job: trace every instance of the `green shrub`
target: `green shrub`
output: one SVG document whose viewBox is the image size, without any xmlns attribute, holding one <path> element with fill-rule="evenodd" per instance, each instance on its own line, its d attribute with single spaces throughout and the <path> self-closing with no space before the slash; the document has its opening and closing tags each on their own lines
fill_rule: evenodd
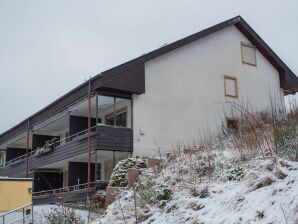
<svg viewBox="0 0 298 224">
<path fill-rule="evenodd" d="M 160 206 L 160 205 L 164 204 L 169 200 L 172 198 L 172 190 L 166 185 L 161 183 L 157 184 L 152 181 L 148 180 L 143 180 L 145 181 L 139 181 L 136 186 L 137 193 L 139 197 L 141 207 L 144 208 L 149 204 L 156 204 Z"/>
<path fill-rule="evenodd" d="M 277 152 L 279 156 L 285 156 L 290 159 L 294 160 L 298 160 L 298 133 L 296 125 L 286 124 L 284 125 L 280 125 L 277 129 L 275 135 L 276 140 L 278 149 Z"/>
<path fill-rule="evenodd" d="M 156 193 L 156 198 L 158 201 L 169 200 L 171 199 L 172 195 L 172 190 L 167 186 L 163 184 L 158 184 L 157 187 L 157 189 L 155 193 Z"/>
<path fill-rule="evenodd" d="M 230 166 L 220 168 L 215 170 L 213 178 L 216 180 L 223 181 L 241 181 L 245 176 L 245 167 L 241 166 L 241 164 L 235 164 L 233 165 L 228 165 Z"/>
<path fill-rule="evenodd" d="M 140 204 L 143 209 L 146 205 L 154 202 L 155 192 L 153 187 L 154 185 L 154 183 L 150 181 L 139 181 L 136 186 L 136 190 L 139 196 L 140 200 Z"/>
<path fill-rule="evenodd" d="M 244 178 L 245 174 L 245 172 L 244 168 L 240 166 L 235 166 L 237 167 L 233 167 L 227 170 L 226 175 L 227 180 L 232 181 L 240 181 Z"/>
<path fill-rule="evenodd" d="M 110 186 L 119 187 L 126 187 L 128 183 L 127 176 L 127 172 L 129 168 L 133 168 L 140 169 L 147 168 L 147 163 L 144 159 L 136 158 L 130 158 L 123 160 L 119 161 L 113 170 L 110 180 L 109 184 Z"/>
</svg>

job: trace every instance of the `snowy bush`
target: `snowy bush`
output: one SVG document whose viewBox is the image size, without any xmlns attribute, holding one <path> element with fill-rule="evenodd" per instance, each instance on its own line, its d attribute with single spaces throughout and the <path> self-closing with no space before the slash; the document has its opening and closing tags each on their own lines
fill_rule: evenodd
<svg viewBox="0 0 298 224">
<path fill-rule="evenodd" d="M 93 199 L 93 200 L 95 207 L 96 208 L 103 208 L 105 206 L 106 200 L 106 192 L 107 191 L 99 190 L 94 194 Z"/>
<path fill-rule="evenodd" d="M 276 138 L 278 150 L 278 154 L 289 158 L 293 160 L 298 160 L 298 135 L 297 124 L 293 125 L 283 124 L 278 127 L 276 131 Z"/>
<path fill-rule="evenodd" d="M 244 178 L 245 174 L 245 172 L 244 168 L 240 166 L 235 166 L 237 167 L 233 167 L 227 170 L 226 175 L 227 180 L 232 181 L 240 181 Z"/>
<path fill-rule="evenodd" d="M 76 215 L 75 211 L 73 209 L 64 207 L 65 206 L 60 206 L 62 207 L 55 208 L 51 208 L 48 214 L 45 214 L 45 217 L 47 221 L 47 223 L 52 224 L 84 224 L 85 222 L 80 216 Z"/>
<path fill-rule="evenodd" d="M 127 176 L 127 172 L 129 168 L 133 168 L 140 169 L 147 168 L 147 162 L 145 159 L 137 158 L 130 158 L 123 160 L 119 161 L 113 170 L 113 172 L 111 176 L 109 184 L 110 186 L 119 187 L 126 187 L 128 183 Z"/>
<path fill-rule="evenodd" d="M 209 191 L 208 186 L 200 187 L 202 188 L 195 186 L 191 188 L 190 191 L 191 195 L 194 197 L 205 198 L 209 196 L 210 195 Z"/>
<path fill-rule="evenodd" d="M 230 165 L 232 164 L 230 164 L 225 167 L 217 167 L 217 168 L 214 173 L 214 180 L 225 181 L 240 181 L 244 178 L 246 173 L 244 165 L 238 164 Z"/>
<path fill-rule="evenodd" d="M 170 200 L 172 195 L 172 190 L 169 188 L 170 187 L 164 184 L 160 183 L 157 186 L 157 188 L 155 192 L 156 192 L 156 199 L 160 201 L 165 201 Z"/>
<path fill-rule="evenodd" d="M 136 186 L 136 189 L 138 194 L 140 198 L 140 204 L 143 208 L 148 204 L 152 203 L 155 195 L 154 187 L 154 183 L 148 180 L 149 181 L 139 181 Z"/>
<path fill-rule="evenodd" d="M 149 180 L 141 181 L 139 181 L 136 186 L 136 189 L 140 200 L 140 204 L 142 208 L 146 207 L 146 205 L 151 204 L 160 204 L 171 199 L 172 195 L 172 191 L 169 186 L 165 185 L 167 184 L 159 183 L 157 184 Z"/>
</svg>

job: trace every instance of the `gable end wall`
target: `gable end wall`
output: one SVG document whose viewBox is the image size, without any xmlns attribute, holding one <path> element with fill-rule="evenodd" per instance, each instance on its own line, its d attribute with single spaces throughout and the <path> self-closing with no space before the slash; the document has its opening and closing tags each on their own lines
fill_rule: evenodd
<svg viewBox="0 0 298 224">
<path fill-rule="evenodd" d="M 200 136 L 208 132 L 220 132 L 225 119 L 223 111 L 223 102 L 231 100 L 243 105 L 249 105 L 256 111 L 266 110 L 270 106 L 269 97 L 269 91 L 280 105 L 284 106 L 283 91 L 280 87 L 279 72 L 257 50 L 257 66 L 242 64 L 240 42 L 251 43 L 235 26 L 231 26 L 165 54 L 145 63 L 145 94 L 134 95 L 133 100 L 134 128 L 134 155 L 153 154 L 158 154 L 156 148 L 160 147 L 164 151 L 171 151 L 178 145 L 191 145 L 198 140 Z M 224 75 L 236 77 L 238 81 L 239 100 L 224 97 Z"/>
</svg>

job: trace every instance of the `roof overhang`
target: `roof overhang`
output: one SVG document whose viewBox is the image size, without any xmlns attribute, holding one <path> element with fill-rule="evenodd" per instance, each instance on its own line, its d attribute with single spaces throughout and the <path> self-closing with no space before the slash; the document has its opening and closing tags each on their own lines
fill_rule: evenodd
<svg viewBox="0 0 298 224">
<path fill-rule="evenodd" d="M 91 92 L 93 95 L 96 91 L 100 94 L 119 97 L 126 98 L 131 98 L 131 94 L 139 94 L 144 93 L 145 89 L 144 76 L 144 65 L 141 64 L 132 68 L 124 68 L 118 69 L 117 67 L 104 72 L 90 79 L 91 87 Z M 10 129 L 0 135 L 0 143 L 17 136 L 27 131 L 28 128 L 37 125 L 45 120 L 50 118 L 81 101 L 88 97 L 89 87 L 89 81 L 87 81 L 58 99 L 43 109 L 39 111 L 22 122 Z"/>
</svg>

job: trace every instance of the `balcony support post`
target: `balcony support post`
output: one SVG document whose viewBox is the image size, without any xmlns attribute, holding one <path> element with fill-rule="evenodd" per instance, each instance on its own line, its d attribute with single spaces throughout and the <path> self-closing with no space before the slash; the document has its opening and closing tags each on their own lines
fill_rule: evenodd
<svg viewBox="0 0 298 224">
<path fill-rule="evenodd" d="M 113 116 L 114 126 L 116 126 L 116 97 L 114 97 L 114 101 L 113 110 Z"/>
<path fill-rule="evenodd" d="M 114 168 L 116 164 L 115 151 L 113 151 L 113 168 Z"/>
<path fill-rule="evenodd" d="M 96 181 L 98 177 L 97 173 L 98 171 L 97 156 L 98 139 L 98 95 L 97 90 L 95 95 L 96 101 L 96 107 L 95 111 L 96 115 L 96 146 L 94 154 L 95 152 L 95 165 L 94 169 L 95 167 L 95 172 L 94 172 L 95 174 L 94 181 Z"/>
<path fill-rule="evenodd" d="M 29 154 L 28 156 L 29 150 L 29 137 L 30 125 L 30 121 L 28 118 L 27 123 L 27 130 L 26 145 L 26 158 L 25 167 L 26 165 L 25 170 L 25 176 L 28 177 L 29 169 L 28 158 Z"/>
<path fill-rule="evenodd" d="M 133 96 L 131 99 L 131 126 L 132 132 L 134 129 L 133 125 L 134 126 L 133 120 L 134 120 L 133 105 Z M 134 137 L 133 139 L 134 134 L 134 132 L 132 135 L 133 140 L 132 138 L 132 149 L 133 151 L 133 149 L 134 139 L 133 141 Z M 130 157 L 132 157 L 132 152 L 130 153 Z"/>
<path fill-rule="evenodd" d="M 89 80 L 88 97 L 88 168 L 87 185 L 87 203 L 89 206 L 90 198 L 90 189 L 91 165 L 90 167 L 91 163 L 91 76 Z"/>
</svg>

